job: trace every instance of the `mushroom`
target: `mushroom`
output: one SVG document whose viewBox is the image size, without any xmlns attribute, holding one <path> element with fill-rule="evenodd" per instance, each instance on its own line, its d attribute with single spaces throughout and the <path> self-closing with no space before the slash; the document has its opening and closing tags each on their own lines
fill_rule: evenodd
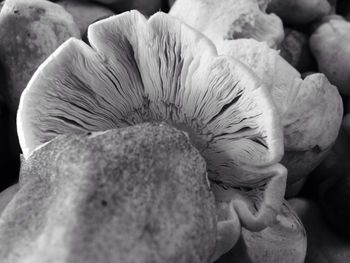
<svg viewBox="0 0 350 263">
<path fill-rule="evenodd" d="M 248 263 L 275 263 L 279 262 L 290 263 L 304 263 L 307 247 L 307 241 L 305 229 L 296 214 L 285 200 L 281 212 L 278 216 L 275 224 L 259 232 L 252 232 L 242 228 L 242 234 L 239 241 L 234 248 L 220 258 L 216 263 L 229 263 L 233 262 Z"/>
<path fill-rule="evenodd" d="M 320 25 L 311 36 L 310 41 L 310 48 L 317 61 L 319 70 L 327 76 L 331 83 L 338 87 L 339 91 L 343 94 L 349 96 L 350 94 L 350 85 L 349 87 L 350 79 L 350 49 L 348 44 L 350 40 L 349 33 L 350 35 L 350 23 L 342 19 L 338 16 L 332 16 L 324 20 L 325 22 Z"/>
<path fill-rule="evenodd" d="M 349 261 L 350 255 L 350 244 L 349 240 L 340 235 L 335 233 L 331 227 L 326 223 L 318 206 L 314 201 L 307 199 L 295 198 L 288 201 L 300 218 L 307 232 L 307 252 L 305 262 L 312 263 L 345 263 Z"/>
<path fill-rule="evenodd" d="M 21 93 L 26 86 L 33 73 L 42 62 L 61 44 L 71 36 L 79 37 L 80 35 L 71 15 L 60 6 L 51 2 L 42 0 L 35 0 L 31 1 L 23 0 L 6 0 L 0 14 L 0 59 L 3 64 L 7 83 L 7 103 L 12 114 L 16 114 Z"/>
<path fill-rule="evenodd" d="M 72 15 L 75 22 L 79 28 L 80 32 L 82 36 L 86 33 L 88 26 L 93 23 L 104 18 L 114 15 L 114 12 L 108 8 L 104 6 L 94 3 L 83 1 L 61 0 L 56 3 L 63 7 Z"/>
<path fill-rule="evenodd" d="M 277 14 L 286 24 L 294 25 L 298 26 L 299 25 L 304 25 L 314 21 L 323 17 L 329 14 L 331 10 L 331 7 L 328 0 L 307 0 L 309 1 L 301 0 L 272 0 L 268 6 L 267 11 Z"/>
<path fill-rule="evenodd" d="M 188 132 L 192 142 L 206 160 L 208 175 L 218 200 L 224 200 L 230 203 L 229 209 L 236 213 L 241 225 L 251 230 L 261 230 L 273 223 L 282 204 L 285 189 L 286 169 L 278 163 L 283 155 L 283 138 L 282 129 L 278 115 L 267 88 L 248 68 L 238 61 L 227 56 L 218 56 L 212 42 L 203 35 L 169 15 L 159 12 L 148 20 L 137 11 L 131 11 L 95 23 L 88 28 L 88 37 L 91 47 L 79 40 L 72 38 L 59 47 L 40 67 L 36 72 L 22 95 L 17 117 L 17 129 L 24 156 L 27 160 L 36 148 L 61 134 L 72 134 L 90 131 L 99 131 L 130 126 L 145 122 L 156 122 L 163 121 L 181 130 Z M 254 194 L 261 196 L 263 201 L 252 210 L 249 205 L 245 194 L 257 189 Z"/>
<path fill-rule="evenodd" d="M 177 263 L 198 262 L 208 262 L 215 251 L 217 222 L 214 196 L 210 189 L 204 160 L 199 153 L 191 144 L 187 134 L 165 124 L 145 124 L 101 132 L 94 132 L 75 135 L 61 135 L 36 150 L 22 165 L 20 189 L 0 216 L 0 255 L 2 263 L 65 263 L 72 262 L 77 263 L 152 262 L 156 263 L 171 262 Z"/>
<path fill-rule="evenodd" d="M 252 39 L 242 40 L 224 41 L 218 44 L 218 50 L 219 54 L 230 55 L 244 63 L 256 73 L 269 88 L 280 115 L 284 129 L 284 135 L 285 153 L 282 162 L 288 170 L 287 196 L 294 196 L 299 192 L 307 175 L 323 160 L 334 143 L 336 139 L 341 125 L 343 113 L 343 105 L 342 100 L 335 86 L 331 85 L 323 74 L 313 74 L 308 76 L 303 80 L 298 72 L 281 57 L 278 54 L 278 52 L 270 48 L 265 44 Z"/>
<path fill-rule="evenodd" d="M 271 47 L 275 48 L 283 41 L 284 35 L 283 26 L 281 20 L 274 14 L 266 14 L 263 9 L 266 1 L 262 1 L 252 0 L 229 0 L 225 1 L 207 0 L 177 0 L 169 12 L 171 15 L 176 17 L 198 30 L 207 36 L 216 44 L 223 40 L 228 40 L 244 38 L 252 38 L 257 40 L 266 42 Z"/>
</svg>

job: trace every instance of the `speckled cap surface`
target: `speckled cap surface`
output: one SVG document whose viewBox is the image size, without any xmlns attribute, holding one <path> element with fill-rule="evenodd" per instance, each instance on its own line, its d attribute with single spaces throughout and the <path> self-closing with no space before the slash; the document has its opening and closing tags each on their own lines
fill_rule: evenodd
<svg viewBox="0 0 350 263">
<path fill-rule="evenodd" d="M 130 127 L 80 135 L 66 135 L 60 136 L 37 150 L 22 165 L 20 190 L 1 215 L 0 220 L 0 257 L 3 263 L 39 263 L 140 262 L 208 262 L 215 248 L 216 222 L 214 198 L 210 190 L 207 178 L 205 161 L 191 144 L 187 135 L 163 123 L 155 124 L 148 123 Z"/>
</svg>

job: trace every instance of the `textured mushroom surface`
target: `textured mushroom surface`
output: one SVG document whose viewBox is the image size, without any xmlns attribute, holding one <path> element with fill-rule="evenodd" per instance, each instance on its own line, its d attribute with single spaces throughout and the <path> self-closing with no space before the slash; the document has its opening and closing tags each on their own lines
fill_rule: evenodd
<svg viewBox="0 0 350 263">
<path fill-rule="evenodd" d="M 319 26 L 311 36 L 310 41 L 310 48 L 317 61 L 319 70 L 326 75 L 332 84 L 336 85 L 341 93 L 350 97 L 350 47 L 349 43 L 350 39 L 350 22 L 340 19 L 339 16 L 333 16 L 327 21 Z"/>
<path fill-rule="evenodd" d="M 220 189 L 224 187 L 240 189 L 244 186 L 250 188 L 260 187 L 265 200 L 261 210 L 253 215 L 244 204 L 232 204 L 238 207 L 240 219 L 244 221 L 243 225 L 249 228 L 262 228 L 271 223 L 281 204 L 284 193 L 286 172 L 285 168 L 279 164 L 283 153 L 283 139 L 282 128 L 279 117 L 267 88 L 263 84 L 246 66 L 230 57 L 217 55 L 214 45 L 206 37 L 169 15 L 158 13 L 148 20 L 137 11 L 131 11 L 97 22 L 89 27 L 88 37 L 91 47 L 79 40 L 73 39 L 68 40 L 45 61 L 34 75 L 22 96 L 18 113 L 17 124 L 20 141 L 25 158 L 28 158 L 35 148 L 61 134 L 81 133 L 88 131 L 101 131 L 113 128 L 129 126 L 148 121 L 163 121 L 189 133 L 192 142 L 206 160 L 209 177 Z"/>
<path fill-rule="evenodd" d="M 281 262 L 288 263 L 303 263 L 306 255 L 307 243 L 306 232 L 300 220 L 296 214 L 291 208 L 285 200 L 281 212 L 277 218 L 275 224 L 259 232 L 251 232 L 245 229 L 242 229 L 242 235 L 236 246 L 220 258 L 216 263 L 230 263 L 234 262 L 247 263 L 264 263 L 268 262 L 273 263 Z"/>
<path fill-rule="evenodd" d="M 218 46 L 218 52 L 221 54 L 230 55 L 246 64 L 249 67 L 261 78 L 269 89 L 280 114 L 284 129 L 284 135 L 285 153 L 282 162 L 288 169 L 288 187 L 291 189 L 289 195 L 294 195 L 299 189 L 301 185 L 294 189 L 292 185 L 303 179 L 307 175 L 322 161 L 336 140 L 342 120 L 343 112 L 343 106 L 341 98 L 335 86 L 331 85 L 327 79 L 323 74 L 313 74 L 308 76 L 303 80 L 298 72 L 281 57 L 278 54 L 278 52 L 270 48 L 265 43 L 260 43 L 252 39 L 247 40 L 223 41 Z"/>
<path fill-rule="evenodd" d="M 266 42 L 271 47 L 277 47 L 282 41 L 284 37 L 283 25 L 279 17 L 274 14 L 266 14 L 263 9 L 266 5 L 266 1 L 248 0 L 230 0 L 226 1 L 206 0 L 177 0 L 171 9 L 169 13 L 183 21 L 206 35 L 216 44 L 218 41 L 245 38 L 252 38 L 257 40 Z"/>
<path fill-rule="evenodd" d="M 216 226 L 216 211 L 214 197 L 210 190 L 204 160 L 190 142 L 186 134 L 165 124 L 144 124 L 136 126 L 100 132 L 77 135 L 61 135 L 43 146 L 31 155 L 22 165 L 20 189 L 0 216 L 0 255 L 2 263 L 50 263 L 90 263 L 102 262 L 106 263 L 123 262 L 209 262 L 215 248 Z"/>
<path fill-rule="evenodd" d="M 79 37 L 80 35 L 71 15 L 60 6 L 51 2 L 42 0 L 35 0 L 31 1 L 23 0 L 6 0 L 0 14 L 0 58 L 3 65 L 7 82 L 7 102 L 12 113 L 16 114 L 21 94 L 34 72 L 43 61 L 61 44 L 71 36 Z"/>
</svg>

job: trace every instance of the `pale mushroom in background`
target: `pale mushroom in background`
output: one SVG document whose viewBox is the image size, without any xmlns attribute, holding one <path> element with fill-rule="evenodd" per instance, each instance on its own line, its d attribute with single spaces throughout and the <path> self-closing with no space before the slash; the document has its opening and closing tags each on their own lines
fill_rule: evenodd
<svg viewBox="0 0 350 263">
<path fill-rule="evenodd" d="M 80 37 L 79 30 L 75 24 L 72 16 L 59 5 L 43 0 L 35 0 L 31 1 L 23 0 L 6 0 L 0 14 L 0 59 L 3 65 L 7 83 L 6 90 L 8 96 L 6 101 L 12 114 L 15 115 L 17 110 L 20 97 L 23 90 L 26 86 L 32 75 L 39 66 L 54 50 L 66 40 L 71 37 Z"/>
<path fill-rule="evenodd" d="M 189 25 L 193 27 L 207 36 L 216 44 L 221 41 L 245 38 L 252 38 L 261 41 L 266 42 L 270 47 L 275 48 L 283 41 L 284 33 L 282 22 L 275 14 L 266 14 L 263 9 L 266 5 L 267 1 L 247 0 L 229 0 L 225 1 L 207 0 L 177 0 L 170 10 L 169 14 L 178 18 Z"/>
</svg>

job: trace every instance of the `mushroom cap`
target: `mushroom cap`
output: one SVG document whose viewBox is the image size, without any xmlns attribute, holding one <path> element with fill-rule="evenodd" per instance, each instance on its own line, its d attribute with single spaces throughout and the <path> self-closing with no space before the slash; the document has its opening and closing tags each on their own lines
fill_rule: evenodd
<svg viewBox="0 0 350 263">
<path fill-rule="evenodd" d="M 89 27 L 88 36 L 91 47 L 79 40 L 72 38 L 59 47 L 40 67 L 36 72 L 22 95 L 17 120 L 18 133 L 24 157 L 28 158 L 35 148 L 61 134 L 81 133 L 88 131 L 103 131 L 108 129 L 133 125 L 147 121 L 164 121 L 180 129 L 187 131 L 193 143 L 205 158 L 210 179 L 229 185 L 245 185 L 250 186 L 274 174 L 274 165 L 281 159 L 283 152 L 283 143 L 282 130 L 278 114 L 267 89 L 262 83 L 248 68 L 238 61 L 230 57 L 217 55 L 214 45 L 205 37 L 171 16 L 159 12 L 148 20 L 137 11 L 131 11 L 95 23 Z"/>
<path fill-rule="evenodd" d="M 39 65 L 60 45 L 71 36 L 80 37 L 79 31 L 73 20 L 72 16 L 60 6 L 54 3 L 43 0 L 35 0 L 31 1 L 23 0 L 6 0 L 0 14 L 0 59 L 4 67 L 7 83 L 6 89 L 7 95 L 6 101 L 12 114 L 16 114 L 21 94 L 33 74 Z"/>
<path fill-rule="evenodd" d="M 21 186 L 14 198 L 1 215 L 0 220 L 0 256 L 3 263 L 17 263 L 26 262 L 45 263 L 50 262 L 63 263 L 70 262 L 79 263 L 102 262 L 106 263 L 119 262 L 208 262 L 215 249 L 216 225 L 216 211 L 214 197 L 210 189 L 204 160 L 193 146 L 185 133 L 163 123 L 157 124 L 144 124 L 101 132 L 95 132 L 76 135 L 61 135 L 42 146 L 24 161 L 21 172 Z"/>
<path fill-rule="evenodd" d="M 348 44 L 350 40 L 350 23 L 342 19 L 338 19 L 337 17 L 331 16 L 329 20 L 319 26 L 310 37 L 310 48 L 317 61 L 318 65 L 319 71 L 325 74 L 332 84 L 336 86 L 343 95 L 350 95 L 350 90 L 349 86 L 350 78 L 350 74 L 349 70 L 350 66 L 350 47 Z"/>
<path fill-rule="evenodd" d="M 215 43 L 225 40 L 242 39 L 251 38 L 268 43 L 269 46 L 275 48 L 283 41 L 284 33 L 282 21 L 274 14 L 266 14 L 264 9 L 267 4 L 267 0 L 228 0 L 224 1 L 208 0 L 177 0 L 172 7 L 169 14 L 178 18 L 207 36 Z"/>
<path fill-rule="evenodd" d="M 288 170 L 288 184 L 291 185 L 301 180 L 315 168 L 320 163 L 336 140 L 342 120 L 343 112 L 343 107 L 342 100 L 335 86 L 331 85 L 327 79 L 323 74 L 312 74 L 301 80 L 300 73 L 287 63 L 283 58 L 279 56 L 278 52 L 270 48 L 265 44 L 252 39 L 242 40 L 224 41 L 217 45 L 219 54 L 230 55 L 244 63 L 256 73 L 270 90 L 272 96 L 280 115 L 283 124 L 284 134 L 285 153 L 282 162 Z"/>
</svg>

